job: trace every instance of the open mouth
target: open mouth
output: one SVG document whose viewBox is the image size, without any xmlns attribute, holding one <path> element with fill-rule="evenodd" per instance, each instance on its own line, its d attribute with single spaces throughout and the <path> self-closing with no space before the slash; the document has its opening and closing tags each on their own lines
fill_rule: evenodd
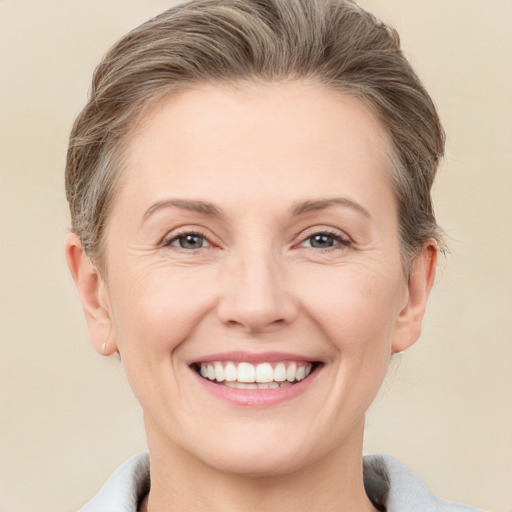
<svg viewBox="0 0 512 512">
<path fill-rule="evenodd" d="M 294 385 L 309 377 L 321 364 L 317 362 L 279 362 L 275 363 L 265 362 L 257 364 L 253 364 L 246 362 L 212 361 L 205 363 L 194 363 L 191 367 L 203 378 L 217 384 L 240 389 L 275 389 Z"/>
</svg>

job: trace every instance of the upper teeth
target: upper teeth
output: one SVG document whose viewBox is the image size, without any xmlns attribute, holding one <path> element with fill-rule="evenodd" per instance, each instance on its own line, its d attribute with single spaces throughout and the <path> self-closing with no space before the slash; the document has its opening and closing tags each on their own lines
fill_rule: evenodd
<svg viewBox="0 0 512 512">
<path fill-rule="evenodd" d="M 267 362 L 254 365 L 247 362 L 233 363 L 235 362 L 218 362 L 200 363 L 200 372 L 201 376 L 212 381 L 223 382 L 260 383 L 285 382 L 285 381 L 292 382 L 302 380 L 310 374 L 312 367 L 312 363 L 281 362 L 273 364 Z"/>
</svg>

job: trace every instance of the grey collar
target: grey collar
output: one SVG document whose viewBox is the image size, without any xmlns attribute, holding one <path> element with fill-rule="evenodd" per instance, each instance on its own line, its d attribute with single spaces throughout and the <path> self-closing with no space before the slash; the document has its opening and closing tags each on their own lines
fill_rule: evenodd
<svg viewBox="0 0 512 512">
<path fill-rule="evenodd" d="M 485 512 L 481 510 L 467 505 L 447 501 L 431 494 L 421 480 L 408 468 L 392 456 L 386 455 L 372 455 L 363 457 L 364 484 L 367 493 L 375 506 L 387 512 Z M 149 490 L 149 456 L 146 451 L 133 456 L 124 463 L 115 471 L 95 497 L 77 512 L 137 512 L 139 504 Z"/>
</svg>

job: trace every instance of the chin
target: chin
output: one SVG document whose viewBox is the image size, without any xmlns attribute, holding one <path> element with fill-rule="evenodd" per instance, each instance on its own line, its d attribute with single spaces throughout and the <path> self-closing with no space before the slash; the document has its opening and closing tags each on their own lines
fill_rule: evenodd
<svg viewBox="0 0 512 512">
<path fill-rule="evenodd" d="M 298 453 L 291 453 L 274 449 L 273 453 L 265 453 L 257 450 L 251 451 L 244 450 L 227 454 L 223 454 L 218 457 L 206 462 L 213 469 L 220 472 L 243 477 L 247 477 L 260 478 L 282 476 L 296 472 L 298 470 L 306 464 L 306 457 L 297 450 Z"/>
<path fill-rule="evenodd" d="M 272 477 L 290 474 L 305 466 L 313 463 L 324 455 L 324 450 L 317 444 L 317 449 L 313 450 L 309 448 L 306 438 L 298 432 L 296 436 L 289 436 L 289 429 L 280 432 L 273 436 L 262 428 L 259 432 L 247 433 L 243 436 L 239 435 L 222 436 L 223 442 L 218 439 L 212 440 L 201 445 L 199 449 L 193 450 L 192 454 L 200 461 L 215 470 L 224 473 L 246 477 Z"/>
</svg>

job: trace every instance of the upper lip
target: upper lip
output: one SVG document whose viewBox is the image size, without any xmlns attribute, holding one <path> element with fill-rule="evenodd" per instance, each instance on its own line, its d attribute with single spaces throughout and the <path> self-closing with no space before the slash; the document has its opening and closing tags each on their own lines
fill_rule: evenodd
<svg viewBox="0 0 512 512">
<path fill-rule="evenodd" d="M 284 352 L 263 352 L 259 353 L 242 351 L 232 351 L 228 352 L 225 352 L 209 354 L 193 360 L 190 364 L 204 363 L 220 361 L 242 362 L 246 362 L 255 364 L 267 362 L 271 363 L 274 362 L 289 361 L 311 363 L 318 362 L 318 359 L 299 354 Z"/>
</svg>

